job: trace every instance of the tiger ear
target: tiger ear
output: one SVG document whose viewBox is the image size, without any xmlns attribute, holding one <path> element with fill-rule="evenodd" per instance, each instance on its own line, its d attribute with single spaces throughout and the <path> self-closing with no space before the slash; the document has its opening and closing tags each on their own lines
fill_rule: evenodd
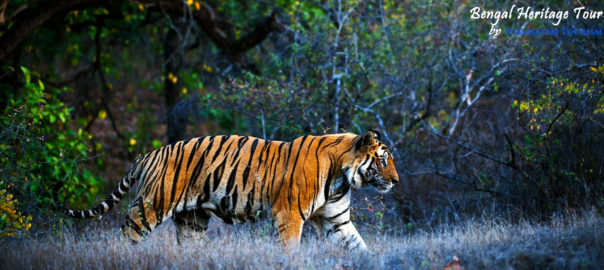
<svg viewBox="0 0 604 270">
<path fill-rule="evenodd" d="M 375 138 L 377 135 L 378 134 L 371 130 L 367 130 L 363 135 L 358 138 L 355 144 L 355 146 L 357 150 L 366 146 L 373 145 L 375 142 Z"/>
</svg>

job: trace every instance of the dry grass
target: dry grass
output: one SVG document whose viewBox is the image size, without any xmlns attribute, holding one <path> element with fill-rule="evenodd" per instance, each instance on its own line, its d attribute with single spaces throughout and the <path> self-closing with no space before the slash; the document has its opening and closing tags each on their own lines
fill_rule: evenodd
<svg viewBox="0 0 604 270">
<path fill-rule="evenodd" d="M 48 236 L 2 242 L 0 248 L 0 268 L 43 269 L 47 268 L 92 269 L 161 269 L 169 268 L 186 269 L 263 269 L 267 268 L 286 269 L 442 269 L 454 255 L 459 257 L 461 265 L 467 269 L 599 269 L 604 262 L 604 219 L 594 211 L 585 213 L 553 218 L 550 222 L 542 224 L 528 222 L 512 225 L 498 221 L 468 222 L 464 225 L 450 226 L 405 235 L 395 234 L 381 234 L 366 230 L 361 231 L 370 249 L 371 253 L 345 252 L 305 231 L 303 241 L 299 249 L 289 252 L 283 252 L 282 247 L 275 241 L 274 229 L 265 224 L 249 226 L 229 226 L 212 223 L 203 241 L 186 241 L 181 247 L 175 243 L 173 224 L 165 224 L 151 234 L 147 240 L 134 246 L 126 242 L 118 242 L 115 224 L 101 223 L 91 224 L 85 232 L 67 232 L 59 236 Z"/>
</svg>

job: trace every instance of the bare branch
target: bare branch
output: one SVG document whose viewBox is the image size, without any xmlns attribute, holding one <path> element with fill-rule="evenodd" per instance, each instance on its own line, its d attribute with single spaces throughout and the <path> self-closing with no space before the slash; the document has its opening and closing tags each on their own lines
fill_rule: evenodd
<svg viewBox="0 0 604 270">
<path fill-rule="evenodd" d="M 562 109 L 554 118 L 549 124 L 548 127 L 545 132 L 546 136 L 549 136 L 550 130 L 551 130 L 553 126 L 557 121 L 566 111 L 569 107 L 569 102 L 567 101 Z"/>
<path fill-rule="evenodd" d="M 459 70 L 456 65 L 453 58 L 452 45 L 453 44 L 450 44 L 448 52 L 448 57 L 449 63 L 455 72 L 459 77 L 465 77 Z"/>
<path fill-rule="evenodd" d="M 102 30 L 102 23 L 98 23 L 97 27 L 94 40 L 96 48 L 95 53 L 96 51 L 95 67 L 99 75 L 101 82 L 102 95 L 101 99 L 101 103 L 107 112 L 107 116 L 109 117 L 111 124 L 112 128 L 116 134 L 121 140 L 125 140 L 125 136 L 121 133 L 117 127 L 116 122 L 107 101 L 108 97 L 108 92 L 110 88 L 106 80 L 101 63 L 101 48 L 100 37 Z"/>
<path fill-rule="evenodd" d="M 502 74 L 507 70 L 507 66 L 499 69 L 500 65 L 519 60 L 515 58 L 508 58 L 500 61 L 493 65 L 487 74 L 470 84 L 474 70 L 471 68 L 467 75 L 461 79 L 464 83 L 459 100 L 456 104 L 454 113 L 451 124 L 449 127 L 448 134 L 452 135 L 457 127 L 459 121 L 467 112 L 472 105 L 479 99 L 482 94 L 491 84 L 494 81 L 496 73 Z M 473 98 L 472 96 L 472 91 L 477 88 L 478 88 Z M 462 109 L 464 103 L 467 105 Z"/>
<path fill-rule="evenodd" d="M 9 0 L 2 0 L 2 2 L 0 4 L 0 25 L 3 25 L 6 21 L 4 14 L 5 14 L 6 8 L 8 4 Z"/>
<path fill-rule="evenodd" d="M 393 94 L 388 95 L 378 99 L 371 103 L 366 107 L 365 108 L 369 109 L 376 105 L 380 103 L 388 100 L 394 97 L 400 96 L 406 94 L 401 91 Z"/>
<path fill-rule="evenodd" d="M 515 167 L 511 163 L 492 156 L 465 143 L 452 138 L 441 134 L 436 131 L 432 126 L 424 121 L 421 121 L 425 124 L 424 125 L 428 127 L 427 130 L 438 137 L 444 139 L 453 143 L 461 147 L 474 152 L 478 155 L 484 158 L 488 159 L 497 163 L 511 167 Z"/>
<path fill-rule="evenodd" d="M 507 133 L 504 133 L 504 136 L 508 145 L 510 152 L 510 162 L 509 162 L 513 168 L 516 168 L 516 157 L 514 149 L 514 146 L 511 141 Z"/>
</svg>

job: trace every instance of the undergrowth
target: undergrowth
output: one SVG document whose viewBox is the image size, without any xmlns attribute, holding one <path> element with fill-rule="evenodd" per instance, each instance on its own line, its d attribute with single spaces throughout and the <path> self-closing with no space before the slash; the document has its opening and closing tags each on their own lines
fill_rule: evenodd
<svg viewBox="0 0 604 270">
<path fill-rule="evenodd" d="M 575 213 L 552 217 L 549 222 L 541 223 L 523 221 L 511 224 L 499 219 L 470 220 L 454 226 L 445 224 L 412 232 L 397 232 L 381 233 L 361 224 L 357 225 L 371 252 L 345 251 L 306 228 L 300 247 L 286 252 L 278 242 L 273 228 L 267 223 L 262 223 L 231 226 L 212 221 L 207 232 L 198 239 L 191 239 L 180 245 L 176 244 L 173 224 L 167 222 L 149 235 L 146 240 L 136 245 L 118 239 L 117 220 L 92 221 L 83 229 L 70 228 L 59 232 L 50 232 L 31 237 L 4 241 L 0 247 L 0 268 L 51 269 L 162 269 L 166 268 L 189 269 L 400 269 L 443 269 L 455 256 L 459 258 L 459 265 L 467 269 L 598 269 L 604 262 L 604 219 L 594 210 L 579 214 Z"/>
</svg>

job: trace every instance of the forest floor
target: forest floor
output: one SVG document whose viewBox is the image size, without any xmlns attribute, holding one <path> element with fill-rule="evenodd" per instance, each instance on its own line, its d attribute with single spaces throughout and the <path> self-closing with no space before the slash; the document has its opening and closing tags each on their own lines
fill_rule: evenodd
<svg viewBox="0 0 604 270">
<path fill-rule="evenodd" d="M 172 222 L 167 222 L 154 231 L 146 240 L 136 245 L 118 239 L 117 222 L 90 222 L 85 230 L 71 230 L 61 233 L 47 233 L 43 236 L 16 239 L 0 242 L 0 269 L 7 269 L 230 269 L 440 269 L 445 268 L 455 256 L 459 259 L 458 266 L 468 269 L 600 269 L 604 263 L 604 217 L 593 210 L 584 213 L 553 217 L 550 221 L 541 223 L 522 221 L 511 224 L 501 220 L 471 221 L 460 224 L 415 231 L 411 233 L 380 233 L 364 228 L 362 223 L 358 226 L 371 252 L 345 251 L 305 229 L 300 247 L 285 253 L 277 242 L 273 227 L 267 224 L 229 226 L 212 222 L 203 239 L 185 241 L 181 246 L 176 243 Z"/>
</svg>

